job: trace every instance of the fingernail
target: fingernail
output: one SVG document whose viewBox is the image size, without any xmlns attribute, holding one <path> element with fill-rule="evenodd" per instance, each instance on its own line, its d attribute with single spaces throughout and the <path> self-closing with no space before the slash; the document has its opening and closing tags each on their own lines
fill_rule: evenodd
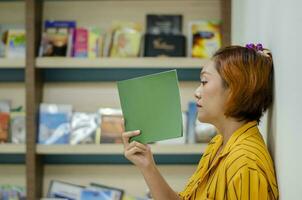
<svg viewBox="0 0 302 200">
<path fill-rule="evenodd" d="M 137 133 L 140 133 L 140 130 L 136 130 Z"/>
</svg>

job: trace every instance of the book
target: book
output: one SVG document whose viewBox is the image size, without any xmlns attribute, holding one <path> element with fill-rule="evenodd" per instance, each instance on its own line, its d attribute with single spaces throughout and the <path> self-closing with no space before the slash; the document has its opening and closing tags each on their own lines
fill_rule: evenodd
<svg viewBox="0 0 302 200">
<path fill-rule="evenodd" d="M 18 144 L 24 144 L 26 140 L 26 135 L 25 112 L 11 112 L 10 115 L 10 130 L 11 140 L 10 138 L 11 143 Z"/>
<path fill-rule="evenodd" d="M 192 144 L 194 144 L 196 141 L 196 137 L 195 130 L 197 114 L 197 106 L 195 102 L 189 102 L 188 106 L 187 123 L 187 143 Z"/>
<path fill-rule="evenodd" d="M 9 136 L 9 128 L 10 112 L 11 102 L 8 100 L 1 100 L 0 103 L 0 143 L 3 143 L 8 142 Z"/>
<path fill-rule="evenodd" d="M 97 133 L 96 139 L 96 143 L 122 143 L 122 133 L 124 132 L 123 117 L 122 112 L 120 109 L 106 108 L 102 108 L 98 110 L 99 120 L 100 127 L 99 125 L 99 130 Z"/>
<path fill-rule="evenodd" d="M 183 125 L 184 129 L 183 127 L 183 133 L 182 137 L 175 138 L 159 141 L 155 143 L 157 144 L 169 145 L 178 144 L 185 144 L 187 140 L 187 135 L 186 128 L 185 128 L 187 124 L 187 113 L 183 112 L 182 113 L 182 117 Z"/>
<path fill-rule="evenodd" d="M 96 113 L 88 113 L 76 112 L 72 114 L 71 127 L 70 144 L 74 145 L 75 144 L 91 144 L 95 143 L 96 132 L 98 127 L 98 117 Z"/>
<path fill-rule="evenodd" d="M 108 190 L 104 191 L 97 190 L 89 188 L 86 188 L 82 190 L 81 195 L 81 200 L 115 200 L 112 196 L 111 191 Z"/>
<path fill-rule="evenodd" d="M 186 38 L 182 35 L 159 35 L 145 34 L 144 41 L 145 39 L 144 50 L 144 56 L 147 57 L 167 56 L 168 57 L 182 57 L 186 56 Z"/>
<path fill-rule="evenodd" d="M 76 28 L 75 31 L 74 51 L 73 57 L 80 57 L 84 58 L 88 57 L 88 30 L 84 28 Z"/>
<path fill-rule="evenodd" d="M 140 24 L 132 23 L 124 23 L 117 25 L 114 29 L 113 34 L 112 43 L 110 51 L 110 57 L 139 57 L 141 38 L 142 34 L 141 33 L 141 28 Z"/>
<path fill-rule="evenodd" d="M 0 57 L 6 57 L 6 50 L 8 35 L 9 30 L 19 29 L 24 30 L 24 25 L 14 24 L 0 24 Z"/>
<path fill-rule="evenodd" d="M 96 183 L 90 183 L 89 189 L 97 191 L 106 193 L 110 198 L 108 199 L 113 200 L 122 200 L 124 195 L 124 190 L 123 190 L 119 188 L 108 186 Z"/>
<path fill-rule="evenodd" d="M 59 198 L 69 200 L 81 200 L 81 194 L 84 189 L 84 187 L 79 185 L 68 183 L 56 180 L 52 180 L 49 186 L 47 196 L 49 198 Z"/>
<path fill-rule="evenodd" d="M 177 74 L 176 70 L 172 70 L 122 81 L 117 82 L 120 101 L 125 122 L 125 131 L 141 130 L 141 134 L 132 138 L 131 141 L 135 140 L 142 143 L 149 143 L 167 139 L 181 137 L 183 132 L 182 121 L 182 114 L 181 110 L 180 97 Z"/>
<path fill-rule="evenodd" d="M 7 58 L 25 58 L 26 40 L 25 34 L 25 30 L 23 29 L 12 29 L 8 30 L 8 31 L 6 47 L 6 52 L 5 54 Z"/>
<path fill-rule="evenodd" d="M 102 55 L 102 48 L 103 39 L 101 34 L 101 30 L 99 28 L 93 27 L 88 29 L 88 58 L 92 58 L 93 59 L 97 57 L 99 57 L 99 55 Z"/>
<path fill-rule="evenodd" d="M 182 15 L 160 15 L 148 14 L 146 17 L 146 22 L 147 20 L 146 27 L 147 33 L 152 34 L 158 35 L 158 34 L 177 35 L 182 33 Z"/>
<path fill-rule="evenodd" d="M 14 185 L 6 184 L 4 185 L 0 185 L 0 199 L 3 200 L 25 200 L 26 198 L 26 191 L 25 187 Z"/>
<path fill-rule="evenodd" d="M 197 21 L 193 21 L 189 23 L 189 35 L 188 50 L 190 57 L 203 58 L 210 58 L 221 46 L 221 38 L 220 21 L 218 20 L 201 20 Z"/>
<path fill-rule="evenodd" d="M 46 104 L 42 103 L 40 106 L 39 117 L 39 126 L 38 143 L 41 144 L 68 144 L 71 130 L 70 124 L 72 112 L 72 106 L 70 105 L 66 105 Z"/>
<path fill-rule="evenodd" d="M 68 56 L 68 48 L 70 52 L 70 47 L 68 47 L 68 43 L 72 38 L 70 38 L 70 32 L 71 30 L 76 28 L 76 22 L 74 21 L 52 21 L 46 20 L 44 23 L 44 31 L 42 35 L 42 38 L 39 52 L 39 56 Z"/>
</svg>

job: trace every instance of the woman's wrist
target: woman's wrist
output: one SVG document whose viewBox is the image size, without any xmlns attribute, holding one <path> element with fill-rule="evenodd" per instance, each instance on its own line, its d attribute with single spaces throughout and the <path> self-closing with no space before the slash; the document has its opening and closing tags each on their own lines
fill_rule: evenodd
<svg viewBox="0 0 302 200">
<path fill-rule="evenodd" d="M 151 163 L 145 166 L 143 166 L 139 167 L 139 169 L 143 175 L 150 173 L 154 173 L 156 170 L 156 166 L 154 162 L 151 162 Z"/>
</svg>

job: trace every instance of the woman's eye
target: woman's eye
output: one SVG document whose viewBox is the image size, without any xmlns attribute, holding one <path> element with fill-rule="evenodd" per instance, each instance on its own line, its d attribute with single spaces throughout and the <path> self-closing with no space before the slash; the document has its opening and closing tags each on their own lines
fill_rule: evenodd
<svg viewBox="0 0 302 200">
<path fill-rule="evenodd" d="M 201 84 L 204 85 L 208 82 L 207 81 L 201 80 Z"/>
</svg>

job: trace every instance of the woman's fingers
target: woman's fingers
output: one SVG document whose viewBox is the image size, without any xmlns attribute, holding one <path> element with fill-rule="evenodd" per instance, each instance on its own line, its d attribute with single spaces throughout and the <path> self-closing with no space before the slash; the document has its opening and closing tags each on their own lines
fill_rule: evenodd
<svg viewBox="0 0 302 200">
<path fill-rule="evenodd" d="M 135 146 L 129 149 L 130 150 L 125 151 L 125 157 L 129 157 L 133 155 L 139 153 L 143 153 L 147 151 L 137 146 Z"/>
<path fill-rule="evenodd" d="M 122 133 L 122 139 L 125 146 L 128 146 L 129 144 L 129 138 L 130 138 L 132 137 L 140 134 L 140 131 L 138 130 L 134 131 L 131 131 Z"/>
<path fill-rule="evenodd" d="M 128 150 L 134 147 L 138 147 L 143 150 L 145 151 L 148 150 L 147 146 L 136 141 L 134 141 L 130 143 L 126 148 L 126 150 Z"/>
</svg>

